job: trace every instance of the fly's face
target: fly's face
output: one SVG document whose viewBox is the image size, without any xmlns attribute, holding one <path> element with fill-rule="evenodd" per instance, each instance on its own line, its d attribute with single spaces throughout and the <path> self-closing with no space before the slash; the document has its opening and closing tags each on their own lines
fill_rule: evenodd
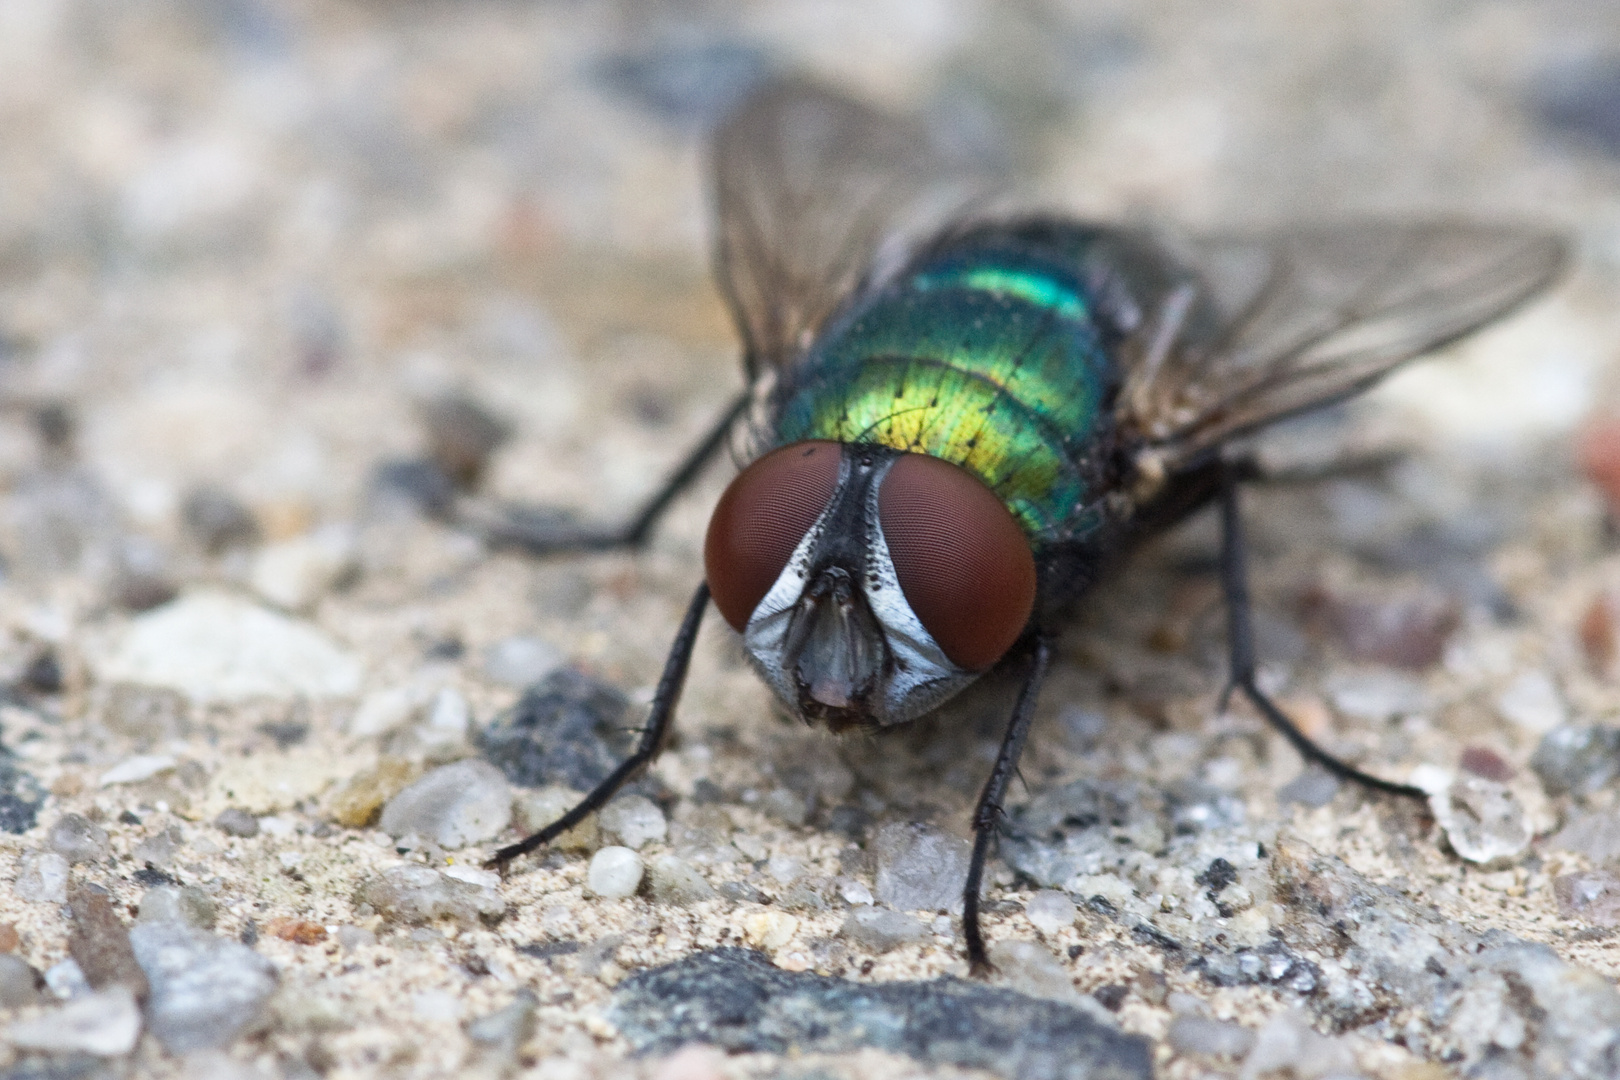
<svg viewBox="0 0 1620 1080">
<path fill-rule="evenodd" d="M 782 700 L 806 720 L 825 722 L 834 730 L 856 725 L 888 725 L 915 718 L 949 698 L 1000 659 L 1025 628 L 1033 608 L 1037 583 L 1033 555 L 1022 529 L 998 498 L 973 475 L 939 458 L 813 439 L 780 448 L 752 463 L 731 483 L 712 517 L 704 550 L 707 576 L 718 611 L 743 635 L 749 658 Z"/>
</svg>

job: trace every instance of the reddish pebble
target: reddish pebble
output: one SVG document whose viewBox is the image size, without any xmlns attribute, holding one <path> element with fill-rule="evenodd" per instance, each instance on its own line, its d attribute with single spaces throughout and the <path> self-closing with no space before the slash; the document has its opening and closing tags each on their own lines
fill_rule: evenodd
<svg viewBox="0 0 1620 1080">
<path fill-rule="evenodd" d="M 1419 671 L 1440 661 L 1445 645 L 1460 623 L 1460 612 L 1452 597 L 1434 589 L 1416 589 L 1390 596 L 1344 596 L 1322 587 L 1315 587 L 1302 598 L 1303 613 L 1308 624 L 1316 632 L 1333 639 L 1351 659 Z"/>
<path fill-rule="evenodd" d="M 1513 766 L 1491 749 L 1478 746 L 1470 746 L 1463 749 L 1459 763 L 1462 770 L 1477 776 L 1500 783 L 1505 783 L 1513 777 L 1516 771 Z"/>
<path fill-rule="evenodd" d="M 327 931 L 323 925 L 303 920 L 288 918 L 275 918 L 266 925 L 267 932 L 278 938 L 302 945 L 315 945 L 327 939 Z"/>
<path fill-rule="evenodd" d="M 1601 675 L 1609 672 L 1614 662 L 1617 650 L 1620 646 L 1620 631 L 1616 625 L 1615 598 L 1605 590 L 1595 596 L 1582 619 L 1579 628 L 1579 636 L 1587 661 L 1594 672 Z"/>
<path fill-rule="evenodd" d="M 21 944 L 20 936 L 13 922 L 0 924 L 0 952 L 7 953 L 15 953 Z"/>
<path fill-rule="evenodd" d="M 1588 479 L 1599 488 L 1609 504 L 1611 514 L 1620 513 L 1620 418 L 1604 418 L 1591 422 L 1577 438 L 1577 457 L 1580 467 Z"/>
</svg>

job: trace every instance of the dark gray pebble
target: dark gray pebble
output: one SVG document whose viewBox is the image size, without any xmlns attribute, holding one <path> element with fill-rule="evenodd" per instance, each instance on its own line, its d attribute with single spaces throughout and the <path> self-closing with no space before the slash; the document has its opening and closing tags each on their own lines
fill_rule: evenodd
<svg viewBox="0 0 1620 1080">
<path fill-rule="evenodd" d="M 617 987 L 608 1017 L 640 1054 L 667 1054 L 690 1042 L 712 1043 L 730 1052 L 799 1053 L 841 1053 L 862 1045 L 904 1054 L 925 1063 L 980 1068 L 1021 1080 L 1117 1080 L 1152 1076 L 1149 1041 L 1114 1030 L 1074 1007 L 950 977 L 930 981 L 871 984 L 778 969 L 759 953 L 739 948 L 720 948 L 630 976 Z"/>
<path fill-rule="evenodd" d="M 626 722 L 629 701 L 618 689 L 569 668 L 562 668 L 526 691 L 515 707 L 493 721 L 479 739 L 486 758 L 500 768 L 511 782 L 522 786 L 561 784 L 582 792 L 591 789 L 616 767 L 630 748 Z"/>
</svg>

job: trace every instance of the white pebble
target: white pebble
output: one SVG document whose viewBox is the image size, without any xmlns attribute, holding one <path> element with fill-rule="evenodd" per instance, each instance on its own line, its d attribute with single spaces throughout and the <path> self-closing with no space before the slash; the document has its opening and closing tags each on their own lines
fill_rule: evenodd
<svg viewBox="0 0 1620 1080">
<path fill-rule="evenodd" d="M 401 726 L 411 719 L 418 706 L 416 695 L 406 688 L 394 687 L 374 691 L 366 695 L 348 724 L 348 734 L 358 737 L 369 737 L 384 734 Z"/>
<path fill-rule="evenodd" d="M 587 874 L 587 885 L 590 892 L 600 897 L 610 899 L 632 896 L 639 886 L 644 872 L 644 862 L 635 851 L 623 846 L 609 846 L 601 849 L 592 857 Z"/>
<path fill-rule="evenodd" d="M 1053 890 L 1042 890 L 1035 893 L 1026 905 L 1025 913 L 1032 924 L 1044 934 L 1051 935 L 1065 927 L 1072 925 L 1077 915 L 1077 908 L 1063 893 Z"/>
<path fill-rule="evenodd" d="M 19 898 L 29 902 L 65 903 L 70 867 L 68 860 L 61 855 L 53 852 L 24 854 L 19 861 L 19 872 L 14 884 L 14 891 Z"/>
<path fill-rule="evenodd" d="M 647 797 L 639 795 L 625 795 L 615 799 L 599 812 L 598 823 L 601 830 L 624 847 L 640 849 L 648 843 L 665 839 L 667 832 L 667 823 L 661 810 Z"/>
<path fill-rule="evenodd" d="M 83 995 L 47 1013 L 11 1024 L 6 1035 L 17 1048 L 57 1054 L 82 1053 L 103 1057 L 116 1057 L 129 1053 L 133 1049 L 141 1029 L 141 1015 L 131 991 L 123 985 L 114 984 L 103 990 Z"/>
<path fill-rule="evenodd" d="M 101 776 L 99 783 L 104 786 L 142 781 L 177 766 L 177 761 L 172 755 L 137 755 L 126 759 L 113 767 Z"/>
</svg>

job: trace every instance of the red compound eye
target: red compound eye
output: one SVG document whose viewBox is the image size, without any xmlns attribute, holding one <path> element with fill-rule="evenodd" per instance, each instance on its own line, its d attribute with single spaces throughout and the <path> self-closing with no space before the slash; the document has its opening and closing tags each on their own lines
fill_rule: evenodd
<svg viewBox="0 0 1620 1080">
<path fill-rule="evenodd" d="M 906 454 L 897 460 L 883 481 L 879 494 L 880 522 L 901 587 L 914 613 L 953 663 L 970 670 L 989 668 L 1016 641 L 1031 616 L 1036 592 L 1036 573 L 1032 551 L 1023 530 L 995 494 L 972 474 L 946 461 L 921 454 Z"/>
<path fill-rule="evenodd" d="M 826 506 L 836 488 L 840 462 L 839 444 L 815 439 L 778 448 L 750 464 L 732 481 L 717 505 L 707 531 L 704 560 L 707 579 L 717 609 L 732 627 L 742 632 L 754 610 L 778 578 L 792 554 Z"/>
</svg>

